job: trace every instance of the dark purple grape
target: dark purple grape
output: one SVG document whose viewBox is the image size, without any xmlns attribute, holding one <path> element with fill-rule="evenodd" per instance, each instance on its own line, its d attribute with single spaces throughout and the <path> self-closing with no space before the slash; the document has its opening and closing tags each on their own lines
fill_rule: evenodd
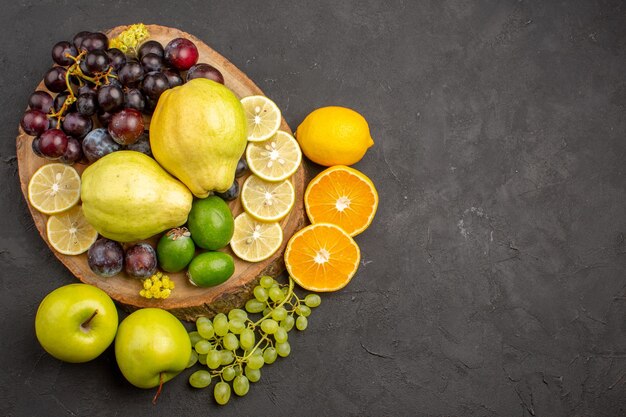
<svg viewBox="0 0 626 417">
<path fill-rule="evenodd" d="M 98 128 L 91 131 L 82 141 L 82 149 L 84 154 L 88 161 L 92 163 L 106 155 L 122 149 L 120 145 L 116 143 L 105 128 Z"/>
<path fill-rule="evenodd" d="M 245 158 L 241 158 L 238 162 L 236 169 L 235 174 L 236 177 L 240 177 L 247 173 L 249 169 L 247 162 Z"/>
<path fill-rule="evenodd" d="M 118 87 L 123 90 L 123 86 L 119 80 L 117 78 L 113 77 L 107 77 L 107 84 L 105 85 L 110 85 Z M 115 75 L 117 75 L 113 72 L 110 74 Z"/>
<path fill-rule="evenodd" d="M 144 132 L 144 126 L 143 117 L 140 111 L 130 108 L 126 108 L 114 114 L 113 115 L 109 123 L 108 128 L 109 133 L 116 142 L 122 145 L 126 145 L 134 143 Z"/>
<path fill-rule="evenodd" d="M 163 67 L 163 59 L 156 54 L 148 53 L 142 57 L 140 61 L 145 73 L 156 71 L 160 71 Z"/>
<path fill-rule="evenodd" d="M 234 200 L 239 197 L 240 192 L 240 188 L 238 183 L 235 179 L 233 183 L 231 186 L 227 191 L 223 192 L 215 192 L 215 196 L 216 195 L 223 199 L 227 201 L 231 201 Z"/>
<path fill-rule="evenodd" d="M 36 136 L 41 134 L 46 131 L 49 127 L 49 120 L 44 112 L 39 110 L 27 110 L 24 114 L 21 120 L 20 124 L 23 130 L 29 135 Z"/>
<path fill-rule="evenodd" d="M 91 117 L 82 114 L 77 112 L 72 112 L 65 115 L 62 122 L 62 128 L 65 133 L 76 138 L 81 139 L 85 137 L 93 128 L 93 123 Z"/>
<path fill-rule="evenodd" d="M 41 152 L 46 158 L 53 159 L 58 159 L 64 154 L 67 148 L 68 138 L 64 132 L 58 129 L 50 129 L 41 134 L 39 142 L 39 148 Z"/>
<path fill-rule="evenodd" d="M 40 149 L 39 145 L 40 139 L 39 137 L 35 137 L 31 143 L 31 148 L 34 154 L 38 156 L 43 158 L 44 156 Z"/>
<path fill-rule="evenodd" d="M 46 88 L 50 91 L 54 93 L 59 93 L 65 91 L 67 88 L 66 78 L 65 80 L 67 70 L 63 67 L 53 67 L 46 72 L 43 78 Z"/>
<path fill-rule="evenodd" d="M 106 35 L 102 33 L 98 32 L 94 32 L 88 34 L 84 36 L 79 49 L 85 50 L 89 52 L 96 50 L 106 50 L 108 47 L 108 39 Z"/>
<path fill-rule="evenodd" d="M 86 83 L 78 88 L 78 95 L 87 94 L 97 94 L 96 88 L 95 85 L 91 85 Z"/>
<path fill-rule="evenodd" d="M 197 62 L 199 54 L 197 48 L 194 43 L 184 38 L 177 38 L 170 41 L 165 48 L 165 60 L 172 66 L 179 70 L 184 71 L 189 69 Z"/>
<path fill-rule="evenodd" d="M 152 157 L 152 153 L 150 145 L 149 135 L 148 131 L 144 131 L 141 137 L 135 142 L 127 146 L 126 149 L 133 151 L 140 152 L 148 156 Z"/>
<path fill-rule="evenodd" d="M 142 65 L 138 61 L 134 60 L 129 60 L 125 65 L 121 67 L 118 73 L 118 79 L 124 86 L 131 87 L 135 87 L 140 83 L 144 76 L 144 71 Z"/>
<path fill-rule="evenodd" d="M 28 104 L 30 109 L 43 111 L 44 113 L 48 113 L 53 105 L 53 100 L 52 96 L 48 93 L 44 91 L 35 91 L 29 98 Z"/>
<path fill-rule="evenodd" d="M 92 271 L 98 275 L 105 277 L 110 277 L 122 272 L 124 261 L 124 252 L 121 244 L 112 240 L 104 238 L 100 238 L 88 249 L 88 264 Z"/>
<path fill-rule="evenodd" d="M 157 264 L 157 260 L 156 251 L 147 243 L 142 242 L 127 248 L 124 258 L 124 270 L 129 275 L 138 278 L 148 278 L 156 272 Z"/>
<path fill-rule="evenodd" d="M 98 103 L 101 109 L 106 112 L 113 112 L 117 110 L 122 107 L 124 98 L 124 94 L 122 88 L 114 85 L 109 84 L 101 87 L 98 91 Z"/>
<path fill-rule="evenodd" d="M 52 49 L 52 57 L 53 61 L 59 65 L 64 66 L 68 66 L 75 62 L 70 58 L 66 56 L 68 54 L 74 57 L 78 56 L 77 49 L 69 42 L 65 41 L 61 41 L 54 45 Z"/>
<path fill-rule="evenodd" d="M 76 49 L 77 50 L 79 50 L 83 40 L 87 35 L 91 34 L 91 32 L 87 31 L 81 31 L 74 36 L 72 41 L 73 45 Z"/>
<path fill-rule="evenodd" d="M 100 73 L 104 72 L 108 70 L 110 66 L 110 59 L 106 52 L 102 50 L 97 49 L 87 53 L 84 58 L 85 66 L 87 70 L 91 73 Z"/>
<path fill-rule="evenodd" d="M 158 98 L 154 99 L 149 97 L 145 97 L 145 106 L 143 112 L 145 114 L 151 115 L 154 111 L 158 102 Z"/>
<path fill-rule="evenodd" d="M 97 96 L 95 92 L 91 93 L 87 93 L 79 95 L 77 99 L 76 104 L 77 111 L 81 114 L 85 116 L 93 116 L 96 112 L 98 108 Z"/>
<path fill-rule="evenodd" d="M 59 121 L 57 117 L 52 117 L 54 118 L 49 118 L 49 129 L 55 129 L 59 128 Z"/>
<path fill-rule="evenodd" d="M 163 59 L 164 55 L 164 49 L 162 45 L 157 41 L 153 40 L 149 40 L 142 44 L 138 49 L 137 54 L 140 59 L 145 55 L 151 53 L 155 54 Z"/>
<path fill-rule="evenodd" d="M 224 85 L 224 79 L 222 73 L 214 67 L 208 64 L 203 63 L 199 63 L 191 67 L 188 72 L 186 77 L 187 81 L 197 78 L 206 78 Z"/>
<path fill-rule="evenodd" d="M 145 98 L 142 92 L 138 89 L 133 88 L 129 89 L 125 92 L 124 107 L 129 108 L 135 109 L 139 111 L 143 111 L 145 107 Z"/>
<path fill-rule="evenodd" d="M 65 103 L 65 102 L 69 96 L 69 92 L 58 93 L 57 95 L 54 99 L 53 104 L 53 108 L 55 112 L 59 112 Z M 65 109 L 68 111 L 73 111 L 74 107 L 75 107 L 75 103 L 73 103 Z"/>
<path fill-rule="evenodd" d="M 163 92 L 169 88 L 169 83 L 167 77 L 163 73 L 159 72 L 151 72 L 146 75 L 143 80 L 142 85 L 142 91 L 149 97 L 153 99 L 158 99 Z"/>
<path fill-rule="evenodd" d="M 63 155 L 59 158 L 59 162 L 67 164 L 72 164 L 80 160 L 83 156 L 81 144 L 78 140 L 72 137 L 68 137 L 68 143 L 67 148 Z"/>
<path fill-rule="evenodd" d="M 169 69 L 163 69 L 162 73 L 167 77 L 169 86 L 171 88 L 182 85 L 184 82 L 183 78 L 177 70 L 167 68 Z"/>
<path fill-rule="evenodd" d="M 85 76 L 93 76 L 93 75 L 88 69 L 86 65 L 86 63 L 84 59 L 83 58 L 80 62 L 79 67 L 82 72 Z"/>
<path fill-rule="evenodd" d="M 116 48 L 112 48 L 107 50 L 107 54 L 110 60 L 111 66 L 113 66 L 116 71 L 120 71 L 119 70 L 126 62 L 126 57 L 124 53 L 120 50 Z"/>
<path fill-rule="evenodd" d="M 102 126 L 104 127 L 108 126 L 110 120 L 113 114 L 113 113 L 106 112 L 100 111 L 97 115 L 99 121 Z"/>
</svg>

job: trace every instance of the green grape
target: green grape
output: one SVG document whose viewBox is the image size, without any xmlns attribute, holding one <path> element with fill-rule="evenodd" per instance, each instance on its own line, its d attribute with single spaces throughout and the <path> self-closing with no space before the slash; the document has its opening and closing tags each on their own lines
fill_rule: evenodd
<svg viewBox="0 0 626 417">
<path fill-rule="evenodd" d="M 291 350 L 289 342 L 284 342 L 282 343 L 277 343 L 275 347 L 278 355 L 282 357 L 287 357 L 290 353 Z"/>
<path fill-rule="evenodd" d="M 243 374 L 243 371 L 241 365 L 238 365 L 235 369 L 235 376 L 238 376 Z"/>
<path fill-rule="evenodd" d="M 231 320 L 235 320 L 246 321 L 248 317 L 247 312 L 241 309 L 232 309 L 228 314 L 228 319 Z"/>
<path fill-rule="evenodd" d="M 227 365 L 233 362 L 234 360 L 234 355 L 232 351 L 226 350 L 222 350 L 220 353 L 220 364 L 223 365 Z"/>
<path fill-rule="evenodd" d="M 247 366 L 251 368 L 252 369 L 259 369 L 263 367 L 264 363 L 264 359 L 262 355 L 252 355 L 248 358 L 247 363 L 248 361 Z"/>
<path fill-rule="evenodd" d="M 282 306 L 278 307 L 273 310 L 271 315 L 274 320 L 279 321 L 280 321 L 284 320 L 287 315 L 288 314 L 286 309 Z"/>
<path fill-rule="evenodd" d="M 190 385 L 195 388 L 205 388 L 209 386 L 211 382 L 211 374 L 206 370 L 198 370 L 190 375 L 189 380 Z"/>
<path fill-rule="evenodd" d="M 289 332 L 290 331 L 293 329 L 295 322 L 293 315 L 288 315 L 285 319 L 281 321 L 280 326 L 284 328 Z"/>
<path fill-rule="evenodd" d="M 199 340 L 194 347 L 197 353 L 200 354 L 207 354 L 212 347 L 211 343 L 206 340 Z"/>
<path fill-rule="evenodd" d="M 269 296 L 271 300 L 275 302 L 279 302 L 283 300 L 285 297 L 285 295 L 281 289 L 277 286 L 274 286 L 269 289 Z"/>
<path fill-rule="evenodd" d="M 215 333 L 219 336 L 224 336 L 228 333 L 229 329 L 229 325 L 227 317 L 223 313 L 219 313 L 214 317 L 213 324 L 214 329 Z"/>
<path fill-rule="evenodd" d="M 201 336 L 206 339 L 213 337 L 214 333 L 214 329 L 211 320 L 205 317 L 200 317 L 196 322 L 196 324 L 197 330 L 200 335 Z"/>
<path fill-rule="evenodd" d="M 253 293 L 257 301 L 263 302 L 267 301 L 268 297 L 268 291 L 264 288 L 260 286 L 256 286 L 253 291 Z"/>
<path fill-rule="evenodd" d="M 203 340 L 203 337 L 197 331 L 193 331 L 188 333 L 189 338 L 192 346 L 196 346 L 195 345 L 198 341 Z"/>
<path fill-rule="evenodd" d="M 287 287 L 282 287 L 281 289 L 284 295 L 285 295 L 286 297 L 289 292 L 289 288 Z"/>
<path fill-rule="evenodd" d="M 206 356 L 206 365 L 211 369 L 217 369 L 221 364 L 221 355 L 220 351 L 214 350 L 210 350 Z"/>
<path fill-rule="evenodd" d="M 276 331 L 274 335 L 275 340 L 280 343 L 285 342 L 286 342 L 288 338 L 288 334 L 286 330 L 282 327 L 279 326 Z"/>
<path fill-rule="evenodd" d="M 272 309 L 269 307 L 267 307 L 263 310 L 262 315 L 265 317 L 269 316 L 270 314 L 271 316 Z"/>
<path fill-rule="evenodd" d="M 265 304 L 255 299 L 251 299 L 246 302 L 245 307 L 246 311 L 250 313 L 259 313 L 263 311 L 265 307 Z"/>
<path fill-rule="evenodd" d="M 241 347 L 245 350 L 249 350 L 250 349 L 254 346 L 256 341 L 255 338 L 255 334 L 253 330 L 251 329 L 245 329 L 241 332 L 240 337 L 240 343 Z"/>
<path fill-rule="evenodd" d="M 277 330 L 279 326 L 278 325 L 278 324 L 275 320 L 271 319 L 266 319 L 261 322 L 261 330 L 266 333 L 269 334 L 274 334 Z"/>
<path fill-rule="evenodd" d="M 308 306 L 304 305 L 301 304 L 296 307 L 295 312 L 297 315 L 307 317 L 311 314 L 311 310 Z"/>
<path fill-rule="evenodd" d="M 244 370 L 245 375 L 248 379 L 251 382 L 255 382 L 259 381 L 261 376 L 261 372 L 260 369 L 252 369 L 248 366 L 246 366 Z"/>
<path fill-rule="evenodd" d="M 227 333 L 224 337 L 222 342 L 225 349 L 232 351 L 236 350 L 239 346 L 239 341 L 236 335 L 232 333 Z"/>
<path fill-rule="evenodd" d="M 198 355 L 192 348 L 191 352 L 187 367 L 188 368 L 192 367 L 198 360 Z"/>
<path fill-rule="evenodd" d="M 225 367 L 222 371 L 222 378 L 226 381 L 231 381 L 235 378 L 236 374 L 236 372 L 233 366 L 227 366 L 229 367 Z"/>
<path fill-rule="evenodd" d="M 275 283 L 275 280 L 270 276 L 264 275 L 266 276 L 261 277 L 260 282 L 261 287 L 268 289 Z"/>
<path fill-rule="evenodd" d="M 202 355 L 197 355 L 198 357 L 198 362 L 202 365 L 206 365 L 207 363 L 207 355 L 205 354 L 200 354 Z"/>
<path fill-rule="evenodd" d="M 242 375 L 240 375 L 235 378 L 233 382 L 233 389 L 235 393 L 239 396 L 244 396 L 248 393 L 249 389 L 249 381 L 247 377 Z"/>
<path fill-rule="evenodd" d="M 265 349 L 263 353 L 263 358 L 265 363 L 267 364 L 271 364 L 275 362 L 277 358 L 277 353 L 275 348 L 270 346 Z"/>
<path fill-rule="evenodd" d="M 230 398 L 231 393 L 231 389 L 229 384 L 225 382 L 221 381 L 215 385 L 214 392 L 214 397 L 217 403 L 221 405 L 227 404 Z"/>
<path fill-rule="evenodd" d="M 261 348 L 257 347 L 252 353 L 254 355 L 262 356 L 263 352 Z"/>
<path fill-rule="evenodd" d="M 305 297 L 304 301 L 307 307 L 313 308 L 318 307 L 321 303 L 321 297 L 317 294 L 309 294 Z"/>
<path fill-rule="evenodd" d="M 239 334 L 244 330 L 246 326 L 244 321 L 238 319 L 234 319 L 230 321 L 229 322 L 229 331 L 235 334 Z"/>
<path fill-rule="evenodd" d="M 301 331 L 304 331 L 308 326 L 308 321 L 307 317 L 303 316 L 299 316 L 296 320 L 296 328 Z"/>
</svg>

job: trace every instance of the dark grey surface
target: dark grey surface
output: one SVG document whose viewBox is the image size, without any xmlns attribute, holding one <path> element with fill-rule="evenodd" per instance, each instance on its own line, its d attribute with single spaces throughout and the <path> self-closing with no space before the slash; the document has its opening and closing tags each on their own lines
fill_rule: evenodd
<svg viewBox="0 0 626 417">
<path fill-rule="evenodd" d="M 0 81 L 1 271 L 0 315 L 2 319 L 0 415 L 17 416 L 269 415 L 278 416 L 626 416 L 626 189 L 625 166 L 626 144 L 626 8 L 621 1 L 574 2 L 514 1 L 493 2 L 325 1 L 305 6 L 296 2 L 230 1 L 47 1 L 4 2 L 1 15 Z M 141 21 L 179 27 L 204 40 L 249 75 L 281 107 L 292 129 L 316 106 L 343 105 L 357 109 L 369 120 L 376 144 L 357 166 L 376 182 L 382 199 L 374 225 L 357 239 L 364 259 L 357 276 L 345 290 L 324 297 L 306 332 L 292 337 L 292 356 L 264 369 L 262 381 L 252 386 L 248 396 L 220 409 L 211 401 L 211 391 L 193 391 L 186 383 L 187 372 L 167 384 L 157 407 L 149 402 L 155 392 L 132 388 L 118 372 L 111 350 L 90 364 L 64 365 L 42 352 L 34 336 L 33 321 L 38 303 L 49 291 L 75 280 L 44 245 L 33 225 L 18 186 L 14 144 L 17 125 L 28 96 L 50 63 L 49 51 L 53 43 L 84 29 L 94 30 Z"/>
</svg>

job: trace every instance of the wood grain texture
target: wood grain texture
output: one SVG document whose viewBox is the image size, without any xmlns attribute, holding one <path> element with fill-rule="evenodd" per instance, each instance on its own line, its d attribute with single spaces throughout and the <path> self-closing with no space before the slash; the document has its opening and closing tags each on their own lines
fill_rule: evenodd
<svg viewBox="0 0 626 417">
<path fill-rule="evenodd" d="M 198 288 L 190 284 L 183 273 L 167 274 L 176 282 L 176 287 L 171 296 L 165 300 L 146 299 L 139 296 L 141 282 L 122 273 L 110 278 L 102 278 L 93 273 L 88 266 L 86 253 L 75 257 L 60 254 L 51 248 L 56 257 L 82 282 L 97 286 L 106 292 L 123 307 L 128 310 L 149 307 L 157 307 L 167 309 L 182 320 L 193 320 L 202 315 L 212 316 L 218 312 L 223 312 L 242 305 L 250 296 L 251 292 L 259 277 L 264 274 L 277 275 L 284 270 L 283 255 L 286 244 L 292 234 L 305 224 L 306 217 L 303 205 L 303 192 L 307 176 L 303 164 L 291 179 L 296 190 L 296 202 L 292 211 L 281 223 L 284 234 L 284 242 L 280 249 L 270 258 L 260 263 L 249 263 L 232 256 L 235 260 L 235 273 L 228 281 L 221 285 L 210 288 Z M 224 76 L 225 84 L 239 97 L 263 94 L 261 90 L 242 72 L 226 59 L 194 36 L 177 29 L 155 25 L 147 25 L 151 38 L 158 41 L 165 46 L 171 39 L 182 37 L 192 40 L 199 49 L 199 62 L 209 63 L 221 71 Z M 30 150 L 33 137 L 28 135 L 20 128 L 16 143 L 21 188 L 28 203 L 27 192 L 28 183 L 34 171 L 50 161 L 38 157 Z M 43 239 L 50 246 L 46 236 L 46 224 L 48 216 L 40 213 L 28 204 L 36 226 Z M 234 216 L 243 211 L 239 199 L 229 204 Z M 128 26 L 119 26 L 106 32 L 112 39 Z M 283 117 L 281 130 L 292 133 Z M 146 240 L 155 246 L 159 236 Z M 80 173 L 86 166 L 77 163 L 76 168 Z M 42 81 L 35 89 L 46 90 Z M 233 255 L 229 247 L 222 250 Z M 246 178 L 239 178 L 240 186 Z"/>
</svg>

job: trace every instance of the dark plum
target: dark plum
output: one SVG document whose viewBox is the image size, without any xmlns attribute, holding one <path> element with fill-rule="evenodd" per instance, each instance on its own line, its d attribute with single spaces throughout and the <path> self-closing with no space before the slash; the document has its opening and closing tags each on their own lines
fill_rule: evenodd
<svg viewBox="0 0 626 417">
<path fill-rule="evenodd" d="M 135 109 L 139 111 L 143 111 L 145 107 L 145 98 L 142 92 L 138 89 L 133 88 L 129 89 L 125 92 L 124 107 L 129 108 Z"/>
<path fill-rule="evenodd" d="M 39 145 L 40 139 L 39 137 L 35 137 L 31 143 L 31 148 L 34 154 L 40 157 L 44 157 L 43 152 L 42 154 Z"/>
<path fill-rule="evenodd" d="M 82 31 L 80 32 L 79 32 L 74 36 L 72 41 L 73 45 L 76 49 L 77 50 L 79 50 L 83 40 L 87 35 L 91 34 L 91 32 L 87 31 Z"/>
<path fill-rule="evenodd" d="M 96 93 L 88 93 L 80 94 L 77 99 L 76 104 L 77 111 L 81 114 L 87 116 L 93 116 L 98 109 L 98 103 Z"/>
<path fill-rule="evenodd" d="M 62 128 L 65 133 L 76 138 L 81 139 L 85 137 L 93 128 L 93 123 L 91 117 L 82 114 L 78 112 L 72 112 L 65 115 L 62 122 Z"/>
<path fill-rule="evenodd" d="M 98 128 L 91 131 L 82 141 L 82 149 L 84 154 L 88 161 L 92 163 L 106 155 L 122 149 L 122 147 L 116 142 L 113 139 L 105 128 Z"/>
<path fill-rule="evenodd" d="M 77 49 L 70 42 L 62 41 L 57 43 L 53 46 L 51 54 L 53 61 L 59 65 L 64 66 L 68 66 L 74 63 L 72 59 L 66 56 L 68 54 L 74 57 L 78 56 Z"/>
<path fill-rule="evenodd" d="M 92 271 L 98 275 L 105 277 L 110 277 L 122 272 L 124 261 L 124 252 L 121 244 L 112 240 L 104 238 L 100 238 L 88 249 L 88 264 Z"/>
<path fill-rule="evenodd" d="M 148 156 L 152 157 L 152 153 L 150 145 L 149 135 L 148 131 L 144 131 L 141 137 L 135 142 L 131 144 L 126 147 L 127 150 L 135 151 L 143 153 Z"/>
<path fill-rule="evenodd" d="M 44 157 L 51 159 L 57 159 L 64 155 L 67 148 L 68 138 L 64 132 L 58 129 L 49 129 L 40 135 L 39 140 L 39 148 Z"/>
<path fill-rule="evenodd" d="M 59 158 L 59 162 L 67 164 L 72 164 L 78 161 L 82 158 L 83 154 L 81 144 L 78 140 L 72 137 L 68 137 L 68 143 L 67 148 L 63 155 Z"/>
<path fill-rule="evenodd" d="M 175 38 L 168 43 L 165 48 L 165 60 L 172 66 L 179 70 L 184 71 L 189 69 L 197 62 L 199 54 L 197 48 L 194 43 L 184 38 Z"/>
<path fill-rule="evenodd" d="M 235 179 L 233 183 L 231 186 L 227 191 L 223 192 L 215 192 L 215 196 L 216 195 L 223 199 L 227 201 L 231 201 L 234 200 L 239 197 L 240 192 L 240 188 L 238 183 Z"/>
<path fill-rule="evenodd" d="M 44 112 L 39 110 L 27 110 L 24 114 L 21 120 L 20 124 L 22 128 L 26 133 L 30 135 L 35 136 L 39 135 L 46 131 L 49 127 L 49 120 Z"/>
<path fill-rule="evenodd" d="M 120 50 L 116 48 L 112 48 L 107 50 L 107 54 L 110 60 L 110 63 L 114 68 L 117 72 L 126 62 L 126 57 L 124 53 Z"/>
<path fill-rule="evenodd" d="M 79 49 L 85 50 L 89 52 L 96 50 L 106 50 L 108 47 L 108 39 L 106 35 L 102 33 L 98 32 L 94 32 L 86 35 L 83 38 Z"/>
<path fill-rule="evenodd" d="M 65 91 L 67 87 L 66 79 L 65 79 L 67 71 L 64 67 L 53 67 L 47 71 L 44 75 L 43 79 L 45 85 L 48 90 L 54 93 L 59 93 Z"/>
<path fill-rule="evenodd" d="M 152 246 L 146 243 L 142 242 L 127 248 L 124 258 L 124 269 L 127 274 L 134 277 L 143 279 L 144 278 L 148 278 L 156 272 L 157 264 L 157 259 L 156 252 Z"/>
<path fill-rule="evenodd" d="M 107 71 L 110 67 L 110 59 L 108 55 L 105 51 L 101 50 L 94 50 L 85 54 L 84 60 L 86 69 L 91 73 L 101 73 Z"/>
<path fill-rule="evenodd" d="M 156 71 L 160 71 L 163 67 L 163 58 L 157 55 L 152 53 L 148 53 L 141 58 L 140 61 L 145 73 Z"/>
<path fill-rule="evenodd" d="M 149 97 L 153 99 L 157 100 L 160 96 L 165 90 L 169 89 L 169 83 L 167 77 L 163 73 L 159 72 L 151 72 L 146 75 L 143 80 L 142 85 L 142 91 Z"/>
<path fill-rule="evenodd" d="M 167 68 L 169 69 L 165 69 L 161 72 L 167 77 L 169 86 L 171 88 L 184 84 L 184 80 L 180 74 L 177 70 L 171 69 Z"/>
<path fill-rule="evenodd" d="M 222 74 L 219 70 L 212 66 L 208 64 L 203 63 L 199 63 L 191 67 L 188 72 L 186 77 L 187 81 L 198 78 L 206 78 L 224 85 L 224 78 Z"/>
<path fill-rule="evenodd" d="M 29 98 L 28 104 L 30 109 L 43 111 L 44 113 L 48 113 L 53 105 L 53 100 L 52 96 L 48 93 L 44 91 L 35 91 Z"/>
<path fill-rule="evenodd" d="M 249 169 L 247 162 L 245 158 L 241 158 L 238 162 L 236 169 L 235 174 L 236 177 L 240 177 L 247 173 Z"/>
<path fill-rule="evenodd" d="M 140 111 L 130 108 L 126 108 L 114 114 L 109 122 L 108 129 L 110 135 L 116 142 L 122 145 L 126 145 L 134 143 L 144 132 L 144 126 L 143 117 Z"/>
<path fill-rule="evenodd" d="M 103 86 L 99 89 L 97 94 L 99 107 L 106 112 L 113 112 L 122 107 L 124 98 L 124 94 L 122 88 L 115 85 L 109 84 Z"/>
<path fill-rule="evenodd" d="M 139 48 L 137 52 L 137 56 L 141 59 L 145 55 L 151 53 L 157 55 L 162 58 L 164 57 L 164 49 L 162 45 L 157 41 L 153 40 L 150 40 L 143 43 Z"/>
<path fill-rule="evenodd" d="M 118 70 L 118 79 L 124 86 L 131 87 L 135 87 L 140 83 L 144 76 L 144 71 L 142 65 L 138 61 L 134 60 L 130 60 Z"/>
</svg>

